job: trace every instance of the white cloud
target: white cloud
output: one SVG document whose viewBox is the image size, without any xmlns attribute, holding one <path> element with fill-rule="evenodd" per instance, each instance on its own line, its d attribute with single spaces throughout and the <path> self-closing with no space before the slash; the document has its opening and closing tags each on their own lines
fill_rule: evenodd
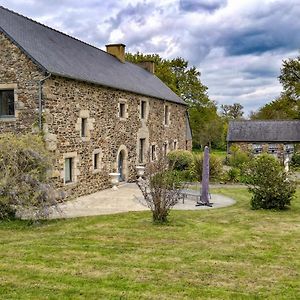
<svg viewBox="0 0 300 300">
<path fill-rule="evenodd" d="M 23 1 L 19 0 L 2 0 L 2 5 L 83 40 L 102 48 L 106 44 L 110 42 L 124 42 L 130 52 L 156 53 L 168 58 L 180 56 L 199 68 L 202 73 L 202 81 L 209 87 L 209 95 L 220 103 L 241 102 L 247 111 L 255 109 L 279 95 L 281 87 L 277 80 L 280 70 L 282 59 L 296 55 L 300 44 L 300 3 L 296 0 L 245 0 L 241 1 L 233 0 L 112 0 L 105 1 L 91 0 L 82 1 L 74 0 L 38 0 Z"/>
</svg>

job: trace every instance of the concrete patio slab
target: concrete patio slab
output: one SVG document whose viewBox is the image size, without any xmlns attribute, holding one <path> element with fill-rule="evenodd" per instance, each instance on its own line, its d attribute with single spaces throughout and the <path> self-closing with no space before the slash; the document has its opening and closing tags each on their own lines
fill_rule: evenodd
<svg viewBox="0 0 300 300">
<path fill-rule="evenodd" d="M 53 211 L 50 217 L 51 219 L 60 218 L 69 218 L 89 216 L 113 214 L 132 211 L 140 211 L 149 210 L 137 185 L 133 183 L 128 183 L 120 186 L 116 192 L 111 189 L 103 190 L 92 194 L 80 197 L 75 200 L 65 202 L 58 206 L 61 212 Z M 233 199 L 220 195 L 212 194 L 211 202 L 214 203 L 213 207 L 201 206 L 195 206 L 195 200 L 187 198 L 184 203 L 179 203 L 175 205 L 174 209 L 179 210 L 195 210 L 212 209 L 229 206 L 235 203 Z"/>
</svg>

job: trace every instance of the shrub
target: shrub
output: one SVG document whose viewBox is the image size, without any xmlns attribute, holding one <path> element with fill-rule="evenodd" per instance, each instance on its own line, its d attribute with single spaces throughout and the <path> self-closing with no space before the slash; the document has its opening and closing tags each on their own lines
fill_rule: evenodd
<svg viewBox="0 0 300 300">
<path fill-rule="evenodd" d="M 300 153 L 294 153 L 291 159 L 291 165 L 295 167 L 300 167 Z"/>
<path fill-rule="evenodd" d="M 143 195 L 148 207 L 151 209 L 152 213 L 153 221 L 161 223 L 167 222 L 167 218 L 169 214 L 170 210 L 182 197 L 180 191 L 184 187 L 180 177 L 180 172 L 175 170 L 175 171 L 171 168 L 168 160 L 164 157 L 159 157 L 157 161 L 151 163 L 147 166 L 145 174 L 145 179 L 139 179 L 137 183 Z"/>
<path fill-rule="evenodd" d="M 232 167 L 234 168 L 231 168 L 227 171 L 226 176 L 227 178 L 226 179 L 230 182 L 239 182 L 240 178 L 240 174 L 241 172 L 239 168 Z"/>
<path fill-rule="evenodd" d="M 16 218 L 16 209 L 11 205 L 10 204 L 7 198 L 1 197 L 0 198 L 0 220 L 11 220 Z"/>
<path fill-rule="evenodd" d="M 167 156 L 171 166 L 173 166 L 174 169 L 180 171 L 188 170 L 192 164 L 193 162 L 193 155 L 190 151 L 182 150 L 175 150 L 170 152 L 169 152 Z"/>
<path fill-rule="evenodd" d="M 20 208 L 21 210 L 30 212 L 34 218 L 42 218 L 48 216 L 50 207 L 56 206 L 57 202 L 55 197 L 56 193 L 51 186 L 49 177 L 48 175 L 51 169 L 51 158 L 45 148 L 41 137 L 29 134 L 23 135 L 4 134 L 0 136 L 0 197 L 1 201 L 0 208 L 1 209 L 0 218 L 13 218 L 15 215 L 15 209 Z"/>
<path fill-rule="evenodd" d="M 270 155 L 266 154 L 262 154 L 249 163 L 245 171 L 245 179 L 249 190 L 252 194 L 251 205 L 253 209 L 283 209 L 289 205 L 296 189 L 295 184 L 288 179 L 283 167 L 277 159 Z"/>
<path fill-rule="evenodd" d="M 231 152 L 231 154 L 229 157 L 228 162 L 229 160 L 229 165 L 233 167 L 241 169 L 243 166 L 243 165 L 247 164 L 250 160 L 251 159 L 249 153 L 241 151 L 242 150 L 236 150 L 238 151 Z"/>
<path fill-rule="evenodd" d="M 221 176 L 223 171 L 222 170 L 222 163 L 221 159 L 214 155 L 210 154 L 209 165 L 210 179 L 215 180 L 219 179 Z M 203 159 L 203 154 L 195 154 L 194 157 L 194 163 L 193 170 L 194 174 L 197 178 L 197 179 L 201 181 L 202 179 Z"/>
</svg>

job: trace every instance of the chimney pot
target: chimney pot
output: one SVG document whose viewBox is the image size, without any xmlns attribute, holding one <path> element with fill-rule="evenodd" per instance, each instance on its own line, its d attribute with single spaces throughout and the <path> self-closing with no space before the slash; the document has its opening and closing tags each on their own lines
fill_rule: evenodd
<svg viewBox="0 0 300 300">
<path fill-rule="evenodd" d="M 114 56 L 118 59 L 123 63 L 125 63 L 125 47 L 127 47 L 123 44 L 110 44 L 106 45 L 106 52 Z"/>
</svg>

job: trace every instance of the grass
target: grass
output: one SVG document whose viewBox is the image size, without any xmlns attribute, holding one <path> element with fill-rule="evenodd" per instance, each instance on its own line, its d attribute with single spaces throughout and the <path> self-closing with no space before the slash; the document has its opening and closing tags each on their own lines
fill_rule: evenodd
<svg viewBox="0 0 300 300">
<path fill-rule="evenodd" d="M 300 299 L 300 189 L 291 209 L 279 212 L 275 211 L 254 211 L 249 208 L 249 195 L 245 188 L 235 189 L 225 188 L 216 191 L 237 200 L 237 205 L 221 209 L 207 211 L 172 211 L 168 225 L 152 225 L 150 212 L 141 212 L 66 220 L 48 221 L 38 225 L 30 225 L 23 221 L 0 223 L 0 299 L 7 299 Z"/>
<path fill-rule="evenodd" d="M 221 159 L 222 161 L 225 160 L 226 156 L 227 156 L 227 152 L 222 150 L 212 149 L 211 149 L 210 153 L 213 154 Z M 204 152 L 200 149 L 193 149 L 193 153 L 202 153 Z"/>
</svg>

